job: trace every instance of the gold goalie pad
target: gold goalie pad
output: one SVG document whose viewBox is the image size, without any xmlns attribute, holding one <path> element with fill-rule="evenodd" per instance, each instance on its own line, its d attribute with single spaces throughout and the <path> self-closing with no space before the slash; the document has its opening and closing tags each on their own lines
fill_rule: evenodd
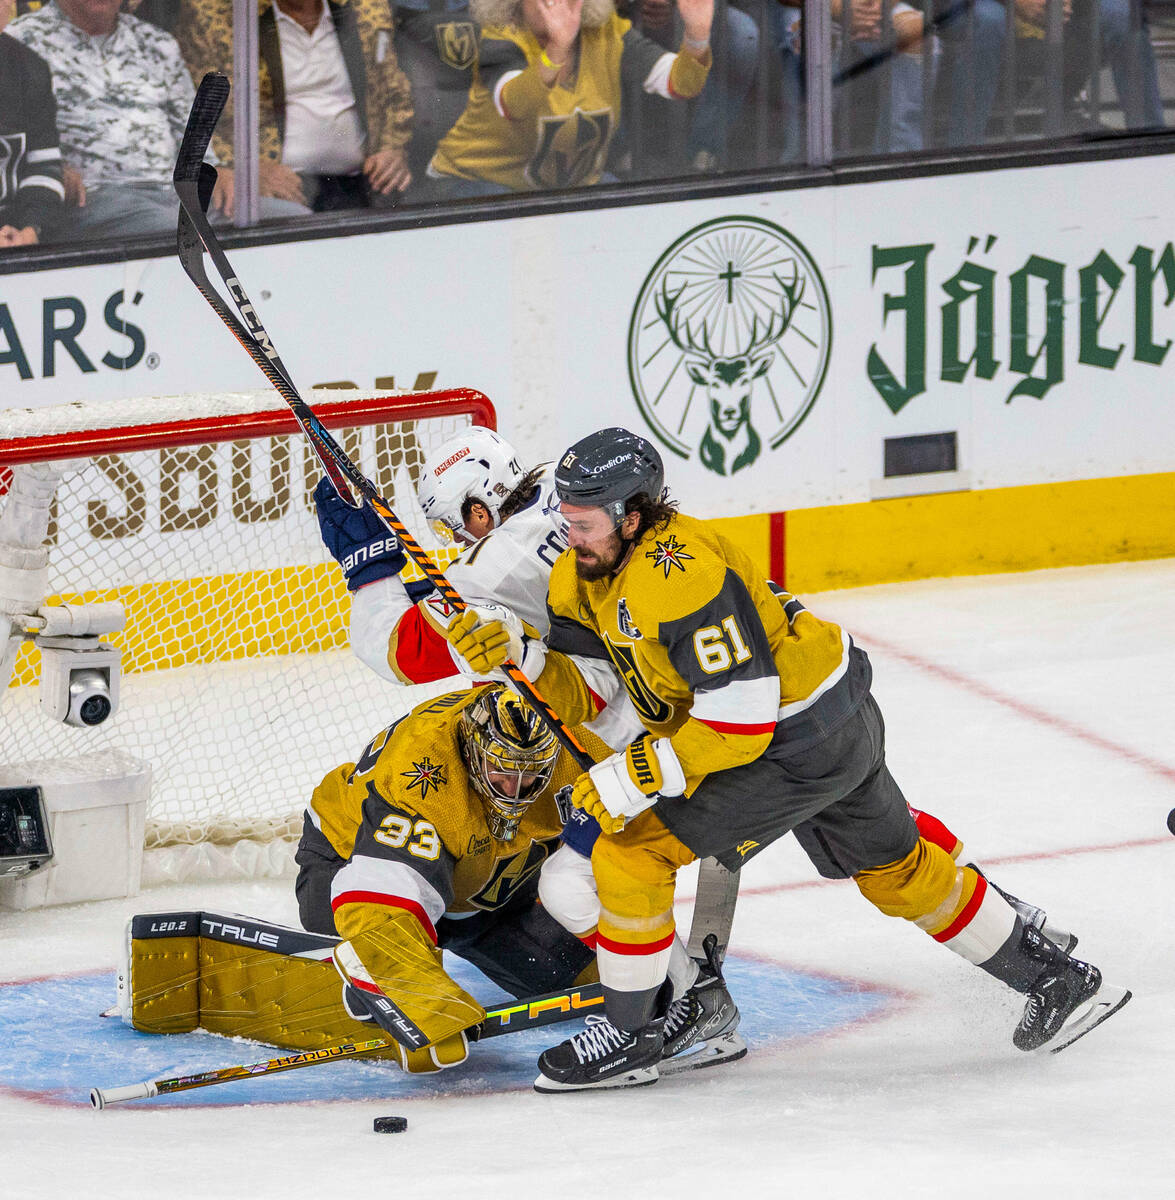
<svg viewBox="0 0 1175 1200">
<path fill-rule="evenodd" d="M 128 924 L 124 961 L 118 975 L 118 1011 L 124 1022 L 143 1032 L 165 1034 L 202 1030 L 301 1050 L 384 1036 L 375 1023 L 354 1021 L 341 1004 L 342 981 L 331 959 L 338 938 L 292 929 L 242 916 L 200 912 L 175 912 L 134 916 Z M 396 1050 L 371 1055 L 398 1059 Z"/>
</svg>

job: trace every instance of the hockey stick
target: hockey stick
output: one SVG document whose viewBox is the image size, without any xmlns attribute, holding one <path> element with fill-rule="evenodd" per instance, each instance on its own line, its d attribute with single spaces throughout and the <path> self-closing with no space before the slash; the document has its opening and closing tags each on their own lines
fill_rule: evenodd
<svg viewBox="0 0 1175 1200">
<path fill-rule="evenodd" d="M 700 862 L 693 914 L 687 948 L 689 956 L 700 961 L 704 956 L 704 941 L 712 935 L 716 941 L 716 952 L 719 963 L 724 959 L 728 946 L 738 894 L 740 871 L 729 871 L 713 857 L 706 857 Z"/>
<path fill-rule="evenodd" d="M 200 83 L 177 158 L 173 181 L 180 205 L 177 239 L 178 257 L 187 275 L 290 407 L 340 497 L 357 508 L 352 489 L 366 500 L 457 614 L 468 606 L 388 505 L 347 456 L 299 394 L 207 220 L 206 211 L 216 179 L 216 169 L 203 161 L 213 132 L 228 97 L 230 88 L 227 77 L 210 71 Z M 689 944 L 692 953 L 699 952 L 704 935 L 713 932 L 718 938 L 720 955 L 726 953 L 739 879 L 708 858 L 701 865 Z M 583 770 L 595 765 L 592 758 L 517 665 L 507 659 L 502 668 Z M 238 320 L 209 282 L 202 260 L 207 251 L 243 319 Z"/>
<path fill-rule="evenodd" d="M 91 1088 L 90 1104 L 99 1111 L 112 1104 L 135 1099 L 143 1099 L 232 1082 L 370 1054 L 397 1044 L 383 1037 L 359 1042 L 347 1042 L 320 1049 L 301 1052 L 255 1063 L 210 1070 L 189 1075 L 108 1088 Z M 584 1010 L 603 1004 L 602 986 L 598 983 L 574 987 L 502 1005 L 487 1011 L 485 1020 L 465 1031 L 469 1041 L 478 1041 L 573 1019 Z"/>
<path fill-rule="evenodd" d="M 178 258 L 187 275 L 290 407 L 340 497 L 355 508 L 365 500 L 458 615 L 469 607 L 381 496 L 354 464 L 299 394 L 207 220 L 206 211 L 216 179 L 216 169 L 203 161 L 213 132 L 228 97 L 230 88 L 227 77 L 211 71 L 203 77 L 195 98 L 173 172 L 173 182 L 180 204 L 177 238 Z M 515 663 L 508 659 L 501 668 L 584 771 L 595 762 L 553 709 Z M 242 317 L 234 316 L 210 283 L 203 264 L 203 253 L 207 251 Z"/>
</svg>

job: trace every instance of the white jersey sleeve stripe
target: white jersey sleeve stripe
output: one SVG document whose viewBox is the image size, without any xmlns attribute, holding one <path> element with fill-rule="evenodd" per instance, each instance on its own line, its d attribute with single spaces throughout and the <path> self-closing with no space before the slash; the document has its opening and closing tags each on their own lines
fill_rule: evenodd
<svg viewBox="0 0 1175 1200">
<path fill-rule="evenodd" d="M 435 942 L 435 926 L 445 912 L 445 904 L 439 892 L 424 878 L 406 864 L 357 854 L 336 875 L 332 884 L 332 906 L 347 902 L 367 902 L 403 908 L 427 919 L 427 930 Z M 343 897 L 355 897 L 352 901 Z"/>
<path fill-rule="evenodd" d="M 669 84 L 671 70 L 676 57 L 674 53 L 665 53 L 656 62 L 644 81 L 643 88 L 648 94 L 653 94 L 672 99 L 672 93 Z"/>
<path fill-rule="evenodd" d="M 779 677 L 773 674 L 762 678 L 731 681 L 723 686 L 710 691 L 696 691 L 690 715 L 694 718 L 705 723 L 717 723 L 726 726 L 773 726 L 777 719 L 780 695 Z"/>
<path fill-rule="evenodd" d="M 504 72 L 493 89 L 493 103 L 500 116 L 511 119 L 502 102 L 501 96 L 504 85 L 523 73 L 518 70 Z"/>
</svg>

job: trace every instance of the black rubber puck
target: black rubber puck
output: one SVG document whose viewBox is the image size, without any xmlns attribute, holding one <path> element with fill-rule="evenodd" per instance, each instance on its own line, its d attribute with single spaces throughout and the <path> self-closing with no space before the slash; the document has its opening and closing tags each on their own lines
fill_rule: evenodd
<svg viewBox="0 0 1175 1200">
<path fill-rule="evenodd" d="M 1175 836 L 1175 809 L 1172 809 L 1167 818 L 1167 825 L 1170 832 Z"/>
<path fill-rule="evenodd" d="M 380 1133 L 392 1133 L 406 1131 L 408 1124 L 407 1118 L 399 1116 L 376 1117 L 373 1122 L 373 1131 Z"/>
</svg>

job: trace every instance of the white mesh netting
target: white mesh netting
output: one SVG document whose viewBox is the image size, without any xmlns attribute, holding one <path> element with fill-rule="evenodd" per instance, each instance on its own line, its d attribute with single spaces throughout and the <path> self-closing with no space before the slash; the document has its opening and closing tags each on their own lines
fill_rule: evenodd
<svg viewBox="0 0 1175 1200">
<path fill-rule="evenodd" d="M 193 445 L 167 446 L 93 458 L 60 484 L 52 510 L 48 603 L 120 600 L 127 613 L 126 629 L 105 639 L 123 648 L 119 712 L 99 727 L 79 729 L 52 721 L 38 709 L 39 650 L 25 643 L 0 714 L 0 764 L 116 749 L 151 763 L 153 782 L 147 817 L 146 845 L 256 842 L 297 836 L 308 794 L 327 770 L 355 756 L 376 731 L 429 692 L 395 688 L 361 665 L 348 650 L 349 596 L 321 541 L 310 495 L 322 472 L 303 436 L 280 434 L 243 440 L 230 432 Z M 457 400 L 450 415 L 391 421 L 365 414 L 360 424 L 334 430 L 337 439 L 426 548 L 436 546 L 415 505 L 414 486 L 421 464 L 434 447 L 471 420 Z M 1 461 L 5 441 L 62 432 L 285 409 L 280 397 L 269 392 L 127 401 L 0 413 L 0 508 L 10 478 Z M 312 401 L 346 402 L 347 394 L 330 390 Z M 398 410 L 412 397 L 388 398 Z M 436 393 L 419 397 L 437 407 Z"/>
</svg>

